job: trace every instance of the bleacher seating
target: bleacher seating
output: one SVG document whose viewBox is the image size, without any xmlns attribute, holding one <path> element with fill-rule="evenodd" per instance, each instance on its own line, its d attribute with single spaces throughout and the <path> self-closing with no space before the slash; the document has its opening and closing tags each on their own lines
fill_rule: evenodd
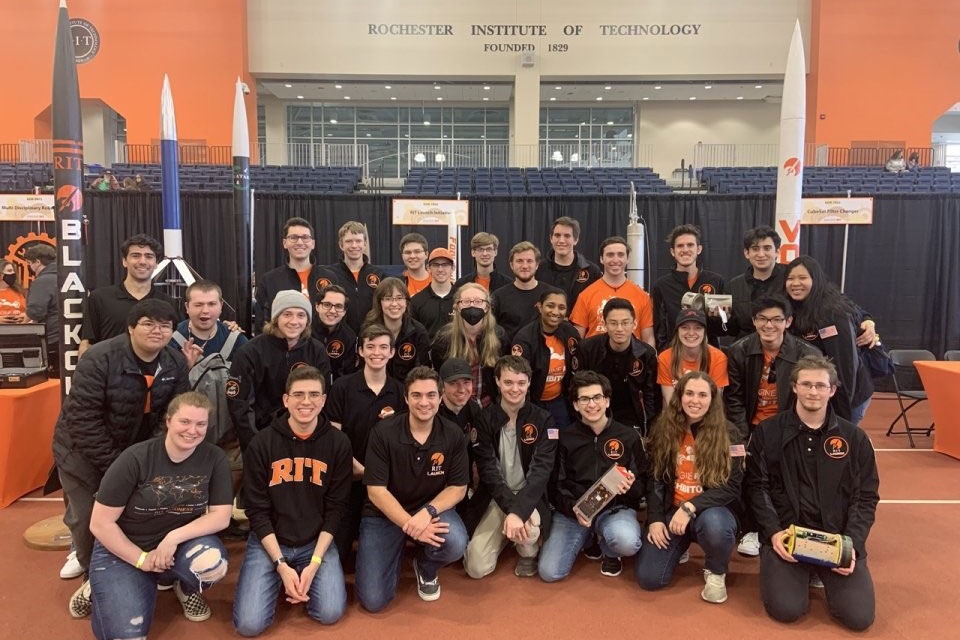
<svg viewBox="0 0 960 640">
<path fill-rule="evenodd" d="M 629 193 L 630 181 L 634 182 L 638 193 L 672 193 L 672 189 L 650 168 L 522 168 L 518 167 L 500 168 L 433 168 L 415 167 L 410 169 L 400 195 L 454 197 L 459 193 L 465 197 L 470 195 L 487 196 L 575 195 L 624 194 Z"/>
<path fill-rule="evenodd" d="M 36 187 L 44 188 L 52 184 L 52 171 L 50 163 L 1 163 L 0 168 L 0 192 L 31 192 Z"/>
<path fill-rule="evenodd" d="M 916 171 L 898 174 L 885 171 L 883 167 L 805 167 L 803 173 L 803 196 L 816 196 L 847 195 L 848 190 L 852 195 L 899 193 L 960 193 L 960 173 L 951 173 L 948 167 L 923 167 Z M 776 191 L 777 167 L 704 167 L 700 172 L 701 183 L 708 191 L 716 193 L 772 193 Z"/>
</svg>

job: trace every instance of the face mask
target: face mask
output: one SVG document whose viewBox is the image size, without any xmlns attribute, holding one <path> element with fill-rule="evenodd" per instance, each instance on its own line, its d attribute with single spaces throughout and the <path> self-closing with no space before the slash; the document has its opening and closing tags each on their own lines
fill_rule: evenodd
<svg viewBox="0 0 960 640">
<path fill-rule="evenodd" d="M 2 280 L 9 286 L 13 286 L 16 281 L 16 274 L 3 274 Z"/>
<path fill-rule="evenodd" d="M 485 312 L 483 309 L 476 307 L 468 307 L 460 309 L 460 316 L 469 326 L 474 326 L 480 322 L 485 316 Z"/>
</svg>

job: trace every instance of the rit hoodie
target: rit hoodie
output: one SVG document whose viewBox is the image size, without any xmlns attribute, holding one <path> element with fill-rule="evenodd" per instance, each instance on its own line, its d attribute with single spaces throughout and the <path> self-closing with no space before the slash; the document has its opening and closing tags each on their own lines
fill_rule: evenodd
<svg viewBox="0 0 960 640">
<path fill-rule="evenodd" d="M 283 413 L 275 419 L 269 427 L 257 433 L 244 453 L 244 490 L 247 516 L 252 530 L 261 540 L 273 532 L 281 545 L 299 547 L 316 541 L 322 531 L 335 535 L 348 501 L 352 477 L 352 453 L 349 438 L 322 416 L 318 417 L 317 426 L 311 435 L 303 439 L 294 434 L 288 423 L 289 414 Z"/>
</svg>

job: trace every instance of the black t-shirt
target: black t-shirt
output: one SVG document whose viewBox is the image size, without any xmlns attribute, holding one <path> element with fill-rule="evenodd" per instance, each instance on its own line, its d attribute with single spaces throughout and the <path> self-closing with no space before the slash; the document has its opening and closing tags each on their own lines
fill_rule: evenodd
<svg viewBox="0 0 960 640">
<path fill-rule="evenodd" d="M 634 405 L 631 399 L 630 383 L 628 377 L 634 360 L 632 351 L 629 347 L 622 352 L 613 351 L 607 344 L 606 353 L 599 372 L 607 377 L 611 384 L 612 393 L 611 398 L 611 409 L 614 420 L 623 424 L 630 425 L 637 425 L 639 419 L 642 424 L 642 417 L 638 418 Z"/>
<path fill-rule="evenodd" d="M 514 283 L 506 285 L 495 291 L 492 295 L 495 317 L 499 326 L 503 328 L 506 333 L 507 339 L 512 342 L 515 333 L 522 327 L 537 319 L 538 312 L 535 306 L 544 291 L 559 291 L 561 290 L 543 282 L 538 282 L 537 286 L 529 290 L 522 290 L 517 288 Z"/>
<path fill-rule="evenodd" d="M 368 387 L 362 370 L 336 380 L 332 386 L 323 411 L 329 421 L 339 423 L 343 432 L 347 435 L 351 443 L 354 458 L 364 465 L 369 434 L 378 421 L 406 410 L 403 386 L 398 380 L 388 375 L 380 394 L 376 394 Z"/>
<path fill-rule="evenodd" d="M 414 513 L 448 486 L 467 486 L 469 482 L 469 467 L 467 461 L 466 441 L 462 431 L 458 426 L 440 417 L 435 417 L 431 433 L 422 445 L 413 438 L 409 426 L 407 412 L 379 422 L 370 433 L 363 482 L 365 486 L 384 486 L 408 513 Z M 381 513 L 367 497 L 362 515 L 382 517 Z"/>
<path fill-rule="evenodd" d="M 162 436 L 136 444 L 124 450 L 108 469 L 101 482 L 96 501 L 108 507 L 126 507 L 117 521 L 118 526 L 131 541 L 145 551 L 153 550 L 169 532 L 192 522 L 206 513 L 208 506 L 232 505 L 232 490 L 230 466 L 223 449 L 203 441 L 188 458 L 179 463 L 172 462 L 167 453 Z"/>
<path fill-rule="evenodd" d="M 91 292 L 83 307 L 83 319 L 80 335 L 81 339 L 86 340 L 93 344 L 127 332 L 127 316 L 132 307 L 140 301 L 129 293 L 122 283 L 98 288 Z M 179 320 L 183 315 L 172 298 L 153 286 L 143 299 L 155 299 L 168 302 Z"/>
<path fill-rule="evenodd" d="M 802 526 L 818 529 L 823 529 L 820 507 L 817 463 L 823 444 L 823 428 L 814 430 L 801 424 L 799 437 L 795 439 L 796 446 L 800 446 L 800 452 L 803 463 L 798 469 L 799 483 L 799 513 Z"/>
</svg>

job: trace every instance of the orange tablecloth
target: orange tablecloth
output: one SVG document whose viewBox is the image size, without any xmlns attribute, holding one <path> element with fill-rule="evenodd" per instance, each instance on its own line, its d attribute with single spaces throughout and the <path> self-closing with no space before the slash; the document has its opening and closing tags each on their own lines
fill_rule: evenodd
<svg viewBox="0 0 960 640">
<path fill-rule="evenodd" d="M 921 378 L 930 403 L 935 425 L 934 436 L 934 450 L 960 459 L 960 362 L 924 361 L 916 361 L 915 365 Z"/>
<path fill-rule="evenodd" d="M 45 484 L 53 462 L 51 447 L 55 423 L 60 409 L 60 382 L 56 378 L 27 389 L 0 389 L 0 508 L 7 506 L 20 497 Z"/>
</svg>

